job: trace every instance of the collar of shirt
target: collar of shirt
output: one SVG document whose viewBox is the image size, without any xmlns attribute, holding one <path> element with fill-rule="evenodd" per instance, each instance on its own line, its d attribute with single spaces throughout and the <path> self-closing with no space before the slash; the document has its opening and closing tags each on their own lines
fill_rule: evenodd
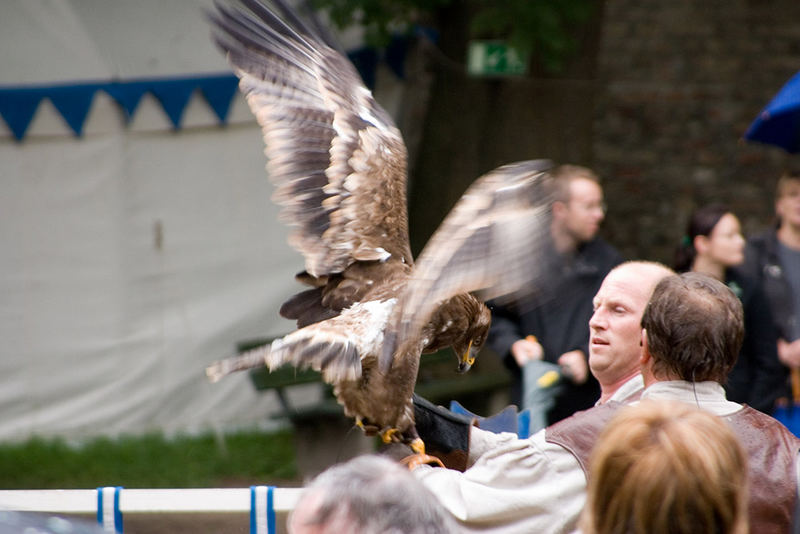
<svg viewBox="0 0 800 534">
<path fill-rule="evenodd" d="M 726 400 L 723 387 L 719 383 L 708 381 L 693 383 L 685 381 L 661 381 L 653 384 L 644 390 L 642 399 L 672 400 L 695 405 L 716 415 L 723 416 L 731 414 L 741 409 L 742 405 Z"/>
<path fill-rule="evenodd" d="M 640 373 L 635 375 L 621 385 L 606 402 L 616 402 L 625 403 L 628 398 L 629 397 L 641 391 L 644 387 L 643 377 Z M 600 405 L 599 400 L 594 406 Z"/>
</svg>

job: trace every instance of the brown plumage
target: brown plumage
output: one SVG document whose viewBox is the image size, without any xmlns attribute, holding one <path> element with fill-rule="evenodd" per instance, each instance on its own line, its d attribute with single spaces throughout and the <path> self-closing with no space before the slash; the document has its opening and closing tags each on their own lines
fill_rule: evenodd
<svg viewBox="0 0 800 534">
<path fill-rule="evenodd" d="M 410 251 L 406 205 L 406 148 L 390 116 L 375 101 L 348 60 L 302 22 L 281 2 L 273 2 L 281 17 L 259 0 L 243 0 L 235 6 L 218 5 L 211 18 L 214 40 L 225 53 L 240 79 L 240 86 L 263 131 L 268 175 L 276 187 L 273 200 L 282 206 L 282 218 L 293 227 L 289 243 L 305 257 L 305 269 L 296 279 L 310 288 L 285 301 L 279 313 L 296 321 L 299 329 L 267 346 L 211 365 L 206 372 L 213 381 L 233 371 L 265 364 L 271 369 L 287 364 L 319 370 L 348 415 L 355 418 L 368 432 L 378 432 L 387 441 L 404 441 L 420 452 L 423 447 L 414 428 L 412 396 L 421 354 L 452 346 L 459 357 L 459 370 L 466 371 L 487 337 L 491 315 L 481 300 L 509 294 L 535 283 L 542 270 L 531 259 L 533 251 L 547 239 L 549 224 L 548 162 L 528 161 L 501 167 L 473 183 L 431 239 L 415 265 Z"/>
</svg>

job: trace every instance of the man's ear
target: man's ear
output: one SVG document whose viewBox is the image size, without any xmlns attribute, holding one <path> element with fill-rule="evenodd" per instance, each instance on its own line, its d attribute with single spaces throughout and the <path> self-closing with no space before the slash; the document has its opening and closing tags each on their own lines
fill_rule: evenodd
<svg viewBox="0 0 800 534">
<path fill-rule="evenodd" d="M 567 206 L 565 202 L 558 200 L 552 201 L 551 210 L 552 216 L 555 218 L 563 218 L 563 217 L 567 210 Z"/>
<path fill-rule="evenodd" d="M 642 348 L 640 359 L 640 367 L 644 368 L 652 359 L 652 355 L 650 354 L 647 342 L 647 334 L 646 329 L 642 329 L 641 332 L 640 345 Z"/>
</svg>

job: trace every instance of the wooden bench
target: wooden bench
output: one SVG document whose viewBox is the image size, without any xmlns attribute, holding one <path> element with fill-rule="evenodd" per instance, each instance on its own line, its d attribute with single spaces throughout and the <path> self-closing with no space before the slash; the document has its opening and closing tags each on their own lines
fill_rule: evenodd
<svg viewBox="0 0 800 534">
<path fill-rule="evenodd" d="M 507 395 L 511 382 L 510 374 L 492 354 L 482 354 L 468 373 L 459 374 L 455 371 L 457 363 L 452 350 L 448 349 L 422 356 L 415 390 L 417 394 L 437 404 L 448 406 L 451 400 L 456 400 L 477 414 L 491 409 L 490 399 L 497 394 Z M 250 370 L 250 379 L 256 390 L 265 392 L 275 390 L 283 411 L 275 417 L 286 418 L 294 424 L 309 422 L 320 417 L 343 416 L 342 408 L 333 397 L 332 388 L 325 383 L 325 392 L 320 402 L 300 408 L 293 406 L 287 395 L 288 389 L 297 385 L 321 382 L 320 373 L 310 370 L 299 370 L 287 365 L 272 372 L 265 367 Z M 271 339 L 241 341 L 236 348 L 241 352 L 268 343 Z"/>
</svg>

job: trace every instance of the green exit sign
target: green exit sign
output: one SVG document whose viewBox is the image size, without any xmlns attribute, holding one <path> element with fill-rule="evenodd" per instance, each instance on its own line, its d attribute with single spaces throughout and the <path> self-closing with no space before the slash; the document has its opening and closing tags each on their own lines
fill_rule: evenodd
<svg viewBox="0 0 800 534">
<path fill-rule="evenodd" d="M 515 49 L 502 41 L 470 41 L 468 51 L 468 73 L 475 76 L 495 76 L 524 75 L 527 70 L 527 57 L 521 54 Z"/>
</svg>

